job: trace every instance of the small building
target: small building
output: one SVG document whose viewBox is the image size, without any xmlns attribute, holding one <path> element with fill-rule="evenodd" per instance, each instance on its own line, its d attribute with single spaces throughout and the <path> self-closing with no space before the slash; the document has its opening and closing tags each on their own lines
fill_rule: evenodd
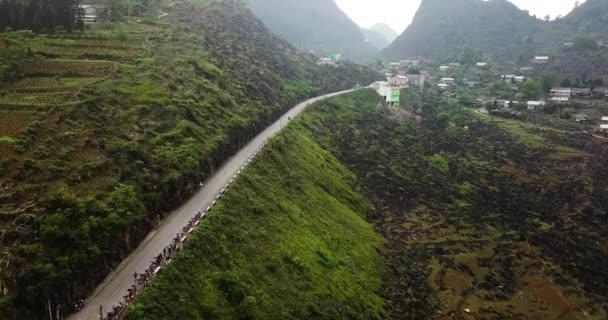
<svg viewBox="0 0 608 320">
<path fill-rule="evenodd" d="M 317 65 L 324 66 L 337 66 L 336 62 L 330 58 L 326 57 L 322 57 L 317 61 Z"/>
<path fill-rule="evenodd" d="M 571 88 L 572 96 L 579 97 L 589 97 L 593 94 L 592 93 L 590 88 Z"/>
<path fill-rule="evenodd" d="M 535 70 L 534 69 L 533 67 L 522 67 L 518 70 L 521 72 L 527 74 L 531 73 Z"/>
<path fill-rule="evenodd" d="M 588 122 L 589 120 L 589 118 L 587 114 L 581 113 L 579 114 L 574 114 L 573 117 L 574 118 L 576 122 Z"/>
<path fill-rule="evenodd" d="M 447 85 L 455 83 L 456 80 L 453 78 L 442 78 L 440 83 L 449 84 Z"/>
<path fill-rule="evenodd" d="M 539 64 L 547 64 L 549 62 L 550 58 L 549 56 L 535 56 L 534 61 L 534 63 Z"/>
<path fill-rule="evenodd" d="M 507 83 L 512 83 L 514 81 L 515 75 L 512 75 L 508 74 L 506 75 L 501 75 L 501 79 L 505 81 Z"/>
<path fill-rule="evenodd" d="M 524 76 L 517 76 L 513 77 L 513 78 L 516 83 L 523 83 L 526 79 L 526 77 Z"/>
<path fill-rule="evenodd" d="M 603 40 L 597 40 L 596 43 L 599 48 L 607 47 L 606 46 L 605 41 Z"/>
<path fill-rule="evenodd" d="M 456 68 L 461 67 L 461 64 L 459 63 L 454 62 L 452 63 L 448 63 L 449 68 L 450 67 L 454 67 Z"/>
<path fill-rule="evenodd" d="M 608 87 L 596 87 L 595 89 L 594 87 L 593 94 L 595 94 L 596 96 L 603 97 L 608 97 Z"/>
<path fill-rule="evenodd" d="M 572 90 L 571 88 L 555 87 L 551 89 L 550 92 L 551 97 L 558 98 L 556 97 L 565 98 L 570 98 L 572 94 Z"/>
<path fill-rule="evenodd" d="M 602 118 L 601 116 L 601 121 L 604 122 L 608 123 L 608 116 L 603 116 Z"/>
<path fill-rule="evenodd" d="M 488 66 L 488 63 L 484 62 L 480 62 L 476 63 L 476 66 L 480 68 L 484 68 Z"/>
<path fill-rule="evenodd" d="M 444 65 L 443 65 L 439 67 L 439 70 L 442 71 L 446 71 L 450 69 L 450 66 Z"/>
<path fill-rule="evenodd" d="M 396 76 L 391 78 L 389 82 L 391 86 L 393 86 L 398 87 L 402 89 L 405 88 L 409 88 L 409 78 L 406 76 L 402 75 L 398 75 Z"/>
<path fill-rule="evenodd" d="M 563 43 L 563 46 L 567 48 L 570 48 L 574 46 L 574 43 L 572 42 L 567 42 Z"/>
<path fill-rule="evenodd" d="M 557 96 L 556 97 L 552 97 L 551 96 L 550 101 L 557 104 L 564 104 L 568 102 L 570 98 L 568 97 L 561 97 Z"/>
<path fill-rule="evenodd" d="M 447 89 L 448 88 L 448 84 L 444 83 L 438 83 L 437 86 L 443 89 Z"/>
<path fill-rule="evenodd" d="M 83 17 L 83 22 L 86 24 L 94 24 L 98 22 L 99 13 L 100 13 L 103 8 L 103 6 L 97 5 L 85 4 L 81 4 L 80 6 L 79 4 L 79 9 Z"/>
<path fill-rule="evenodd" d="M 420 61 L 418 60 L 401 60 L 400 62 L 401 66 L 408 67 L 414 67 L 419 65 L 420 63 Z"/>
<path fill-rule="evenodd" d="M 387 81 L 390 81 L 391 78 L 392 80 L 393 74 L 391 73 L 385 73 L 385 78 L 386 76 Z"/>
<path fill-rule="evenodd" d="M 600 124 L 600 130 L 603 131 L 608 132 L 608 124 Z"/>
<path fill-rule="evenodd" d="M 519 104 L 519 101 L 512 101 L 506 100 L 508 101 L 504 101 L 504 108 L 511 108 Z"/>
<path fill-rule="evenodd" d="M 375 88 L 378 85 L 377 93 L 384 98 L 387 105 L 391 105 L 398 106 L 400 102 L 400 88 L 395 86 L 391 86 L 388 82 L 376 82 L 371 86 Z"/>
<path fill-rule="evenodd" d="M 546 102 L 542 100 L 538 101 L 527 101 L 527 106 L 528 110 L 536 110 L 540 109 L 546 105 Z"/>
<path fill-rule="evenodd" d="M 474 88 L 478 86 L 479 84 L 480 83 L 476 81 L 472 81 L 468 80 L 469 81 L 465 81 L 465 84 L 470 88 Z"/>
<path fill-rule="evenodd" d="M 393 62 L 389 64 L 390 68 L 393 69 L 399 69 L 401 66 L 400 62 Z"/>
</svg>

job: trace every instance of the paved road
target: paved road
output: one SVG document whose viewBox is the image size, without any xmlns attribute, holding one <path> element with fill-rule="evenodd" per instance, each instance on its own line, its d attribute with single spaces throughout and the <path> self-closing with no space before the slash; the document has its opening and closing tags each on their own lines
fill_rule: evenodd
<svg viewBox="0 0 608 320">
<path fill-rule="evenodd" d="M 321 96 L 308 100 L 297 105 L 252 140 L 235 155 L 224 163 L 222 167 L 204 183 L 204 187 L 200 189 L 184 204 L 178 209 L 173 212 L 161 223 L 160 227 L 150 233 L 134 252 L 129 255 L 97 288 L 91 296 L 86 300 L 84 309 L 68 318 L 70 320 L 99 320 L 100 305 L 104 308 L 104 314 L 119 302 L 133 283 L 133 272 L 143 273 L 147 269 L 151 262 L 167 245 L 171 243 L 176 234 L 181 232 L 183 227 L 193 218 L 194 214 L 209 207 L 234 176 L 239 172 L 265 143 L 267 139 L 279 132 L 288 122 L 300 113 L 308 106 L 320 100 L 354 91 L 355 90 L 347 90 Z"/>
</svg>

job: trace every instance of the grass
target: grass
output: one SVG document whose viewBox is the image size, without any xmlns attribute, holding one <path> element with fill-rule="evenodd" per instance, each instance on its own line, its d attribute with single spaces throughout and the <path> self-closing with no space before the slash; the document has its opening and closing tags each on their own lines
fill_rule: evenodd
<svg viewBox="0 0 608 320">
<path fill-rule="evenodd" d="M 376 293 L 380 289 L 383 266 L 379 254 L 383 242 L 363 217 L 370 208 L 364 199 L 353 190 L 354 176 L 341 165 L 332 155 L 320 148 L 300 125 L 291 125 L 286 133 L 275 139 L 236 183 L 202 225 L 181 256 L 153 282 L 130 310 L 127 319 L 203 319 L 210 318 L 233 319 L 241 317 L 252 319 L 322 318 L 343 319 L 386 319 L 383 301 Z"/>
<path fill-rule="evenodd" d="M 7 136 L 0 136 L 0 143 L 11 144 L 13 144 L 16 140 L 14 138 Z"/>
</svg>

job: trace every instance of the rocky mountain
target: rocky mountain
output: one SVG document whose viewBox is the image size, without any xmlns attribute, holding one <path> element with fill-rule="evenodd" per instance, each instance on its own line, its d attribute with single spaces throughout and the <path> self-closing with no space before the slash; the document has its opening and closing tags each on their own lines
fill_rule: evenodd
<svg viewBox="0 0 608 320">
<path fill-rule="evenodd" d="M 535 43 L 534 34 L 542 29 L 542 22 L 530 16 L 506 0 L 483 1 L 479 0 L 454 0 L 450 1 L 436 0 L 423 0 L 421 5 L 412 23 L 383 53 L 384 57 L 395 58 L 420 55 L 431 57 L 443 57 L 451 54 L 461 48 L 469 46 L 479 50 L 501 56 L 508 56 L 516 53 L 525 54 L 534 51 Z"/>
<path fill-rule="evenodd" d="M 396 32 L 389 26 L 385 23 L 377 23 L 370 28 L 369 29 L 377 32 L 381 34 L 390 42 L 394 41 L 398 36 L 398 33 Z"/>
<path fill-rule="evenodd" d="M 384 35 L 379 32 L 375 30 L 362 28 L 361 31 L 363 33 L 365 41 L 370 44 L 375 48 L 378 50 L 381 50 L 387 47 L 390 43 L 390 42 Z"/>
<path fill-rule="evenodd" d="M 433 0 L 423 0 L 419 9 L 411 25 L 387 48 L 382 52 L 382 56 L 393 59 L 421 55 L 433 58 L 445 58 L 467 47 L 498 58 L 515 59 L 541 53 L 555 52 L 566 42 L 578 36 L 600 39 L 608 36 L 608 0 L 590 0 L 581 5 L 566 17 L 553 21 L 543 21 L 518 8 L 507 0 L 484 1 L 480 0 L 455 0 L 451 1 Z"/>
<path fill-rule="evenodd" d="M 378 51 L 371 44 L 367 43 L 360 29 L 337 5 L 333 0 L 310 0 L 306 1 L 294 0 L 247 0 L 248 5 L 255 15 L 260 18 L 269 29 L 287 40 L 300 49 L 308 49 L 316 51 L 322 54 L 337 53 L 342 53 L 345 57 L 355 61 L 363 62 L 369 59 Z"/>
</svg>

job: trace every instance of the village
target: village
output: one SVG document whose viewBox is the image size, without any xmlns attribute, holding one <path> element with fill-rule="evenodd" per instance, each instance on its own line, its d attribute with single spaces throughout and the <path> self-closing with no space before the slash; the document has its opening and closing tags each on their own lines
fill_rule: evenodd
<svg viewBox="0 0 608 320">
<path fill-rule="evenodd" d="M 527 64 L 503 63 L 481 61 L 467 65 L 456 62 L 440 64 L 422 58 L 411 60 L 403 60 L 386 64 L 380 70 L 386 77 L 386 81 L 375 82 L 372 86 L 385 101 L 387 105 L 398 106 L 403 103 L 404 92 L 408 90 L 418 91 L 423 90 L 428 91 L 447 100 L 470 108 L 479 113 L 500 117 L 523 120 L 546 121 L 558 122 L 563 124 L 576 123 L 581 132 L 594 132 L 608 137 L 608 83 L 604 86 L 605 78 L 590 79 L 583 81 L 579 79 L 573 80 L 551 69 L 552 56 L 539 56 L 531 57 Z"/>
</svg>

